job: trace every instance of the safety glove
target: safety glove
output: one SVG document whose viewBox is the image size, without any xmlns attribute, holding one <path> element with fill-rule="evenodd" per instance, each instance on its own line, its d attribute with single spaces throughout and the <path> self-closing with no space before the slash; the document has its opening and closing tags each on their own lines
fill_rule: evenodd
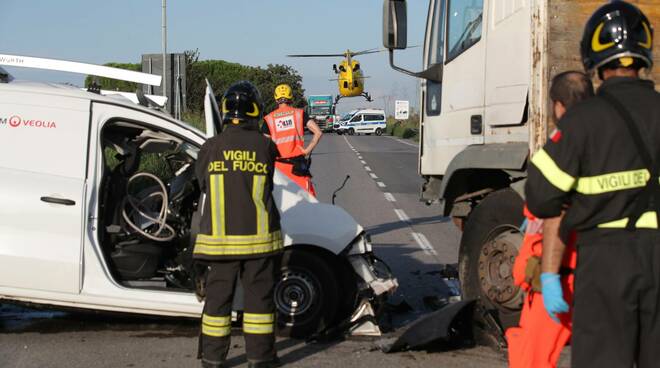
<svg viewBox="0 0 660 368">
<path fill-rule="evenodd" d="M 555 322 L 560 323 L 559 319 L 557 315 L 561 313 L 565 313 L 569 311 L 569 307 L 563 298 L 563 293 L 559 274 L 555 273 L 542 273 L 540 276 L 544 306 L 548 314 Z"/>
</svg>

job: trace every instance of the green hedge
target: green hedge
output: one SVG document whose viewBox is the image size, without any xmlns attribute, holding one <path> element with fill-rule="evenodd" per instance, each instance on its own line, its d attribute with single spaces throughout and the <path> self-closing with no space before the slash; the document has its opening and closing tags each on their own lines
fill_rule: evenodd
<svg viewBox="0 0 660 368">
<path fill-rule="evenodd" d="M 387 122 L 386 133 L 390 134 L 390 135 L 406 139 L 414 139 L 418 138 L 418 133 L 419 115 L 412 115 L 409 119 L 401 121 L 397 121 L 392 116 L 388 117 Z"/>
</svg>

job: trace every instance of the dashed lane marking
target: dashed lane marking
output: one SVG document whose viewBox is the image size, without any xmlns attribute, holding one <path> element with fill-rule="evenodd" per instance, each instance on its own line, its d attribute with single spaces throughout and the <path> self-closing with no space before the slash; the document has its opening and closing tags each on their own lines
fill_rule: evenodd
<svg viewBox="0 0 660 368">
<path fill-rule="evenodd" d="M 385 192 L 384 195 L 387 201 L 388 200 L 390 202 L 396 202 L 396 200 L 394 196 L 390 193 L 389 192 Z"/>
<path fill-rule="evenodd" d="M 387 186 L 382 182 L 378 181 L 379 182 L 376 182 L 379 187 L 384 188 Z"/>
<path fill-rule="evenodd" d="M 410 223 L 410 219 L 408 215 L 402 210 L 400 209 L 394 209 L 394 211 L 399 219 L 403 222 L 408 223 Z"/>
<path fill-rule="evenodd" d="M 364 167 L 366 171 L 371 172 L 372 171 L 370 167 L 368 166 L 366 166 Z"/>
<path fill-rule="evenodd" d="M 362 160 L 359 161 L 363 164 L 366 164 L 366 161 Z"/>
<path fill-rule="evenodd" d="M 417 144 L 410 143 L 398 138 L 393 138 L 395 137 L 388 136 L 389 138 L 394 140 L 400 143 L 415 147 L 419 147 L 419 145 Z"/>
<path fill-rule="evenodd" d="M 424 235 L 424 234 L 416 232 L 412 232 L 411 234 L 413 238 L 417 244 L 426 254 L 434 256 L 437 256 L 437 253 L 428 240 Z"/>
<path fill-rule="evenodd" d="M 374 179 L 378 179 L 378 176 L 376 174 L 372 173 L 370 173 L 371 178 Z"/>
</svg>

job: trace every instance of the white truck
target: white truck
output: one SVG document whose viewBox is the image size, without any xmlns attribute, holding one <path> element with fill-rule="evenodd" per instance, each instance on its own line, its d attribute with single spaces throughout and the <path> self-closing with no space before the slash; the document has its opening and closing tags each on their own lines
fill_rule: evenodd
<svg viewBox="0 0 660 368">
<path fill-rule="evenodd" d="M 195 160 L 200 147 L 219 127 L 219 115 L 212 90 L 208 86 L 206 98 L 207 133 L 203 132 L 152 107 L 134 103 L 122 95 L 106 95 L 63 85 L 15 81 L 0 68 L 4 83 L 0 82 L 0 281 L 0 300 L 109 311 L 172 316 L 199 317 L 203 306 L 195 297 L 191 252 L 199 220 L 198 205 L 200 193 L 194 173 Z M 396 287 L 396 281 L 372 252 L 368 235 L 352 217 L 339 207 L 319 202 L 276 170 L 274 194 L 281 216 L 285 245 L 282 268 L 275 292 L 280 335 L 306 337 L 347 317 L 373 312 L 369 303 Z M 45 67 L 147 83 L 160 84 L 160 77 L 76 63 L 0 54 L 0 63 L 7 65 Z M 378 333 L 377 325 L 365 328 L 364 333 Z M 151 105 L 150 98 L 137 97 L 145 105 Z M 241 304 L 237 297 L 235 308 L 240 311 Z"/>
<path fill-rule="evenodd" d="M 420 198 L 429 204 L 438 203 L 441 214 L 452 217 L 463 233 L 459 253 L 459 272 L 464 297 L 478 299 L 485 321 L 502 329 L 517 323 L 523 294 L 513 285 L 511 271 L 522 237 L 518 229 L 522 222 L 523 190 L 529 156 L 544 143 L 551 124 L 548 95 L 549 82 L 556 73 L 568 70 L 582 70 L 579 53 L 579 45 L 584 25 L 591 14 L 604 1 L 543 0 L 430 0 L 425 34 L 422 72 L 412 72 L 394 65 L 394 49 L 406 49 L 406 0 L 385 0 L 383 11 L 383 44 L 390 52 L 390 64 L 396 70 L 421 79 L 419 172 L 425 180 Z M 632 1 L 644 11 L 656 27 L 660 24 L 660 0 Z M 656 52 L 656 69 L 651 76 L 656 82 L 660 81 L 660 52 Z M 655 38 L 655 51 L 660 50 L 659 38 Z"/>
</svg>

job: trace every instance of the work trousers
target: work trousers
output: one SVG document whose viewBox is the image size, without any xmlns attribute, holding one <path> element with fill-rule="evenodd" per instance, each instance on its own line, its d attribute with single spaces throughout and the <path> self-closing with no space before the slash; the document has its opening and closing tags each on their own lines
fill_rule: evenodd
<svg viewBox="0 0 660 368">
<path fill-rule="evenodd" d="M 247 360 L 254 362 L 270 361 L 276 357 L 274 332 L 275 322 L 275 308 L 273 297 L 276 271 L 279 266 L 279 255 L 262 258 L 232 261 L 210 262 L 206 282 L 206 298 L 203 311 L 200 342 L 202 360 L 212 365 L 218 365 L 225 361 L 230 347 L 232 302 L 238 277 L 240 277 L 244 292 L 243 330 L 245 339 Z"/>
<path fill-rule="evenodd" d="M 584 236 L 578 235 L 578 257 L 575 282 L 572 349 L 572 366 L 580 368 L 587 367 L 606 368 L 610 367 L 631 368 L 635 362 L 637 368 L 660 367 L 660 231 L 639 229 L 633 232 L 622 230 L 613 231 L 595 230 Z"/>
</svg>

